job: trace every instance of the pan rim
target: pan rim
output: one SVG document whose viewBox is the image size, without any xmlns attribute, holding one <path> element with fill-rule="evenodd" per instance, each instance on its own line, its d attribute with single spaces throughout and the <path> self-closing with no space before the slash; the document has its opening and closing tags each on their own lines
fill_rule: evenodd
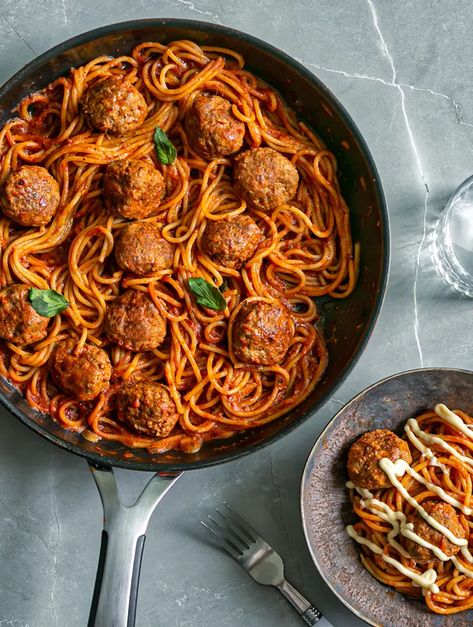
<svg viewBox="0 0 473 627">
<path fill-rule="evenodd" d="M 351 116 L 330 89 L 314 74 L 298 61 L 285 52 L 266 42 L 243 31 L 203 21 L 177 18 L 147 18 L 113 23 L 74 36 L 54 46 L 36 57 L 10 77 L 0 88 L 0 100 L 26 76 L 31 75 L 45 62 L 72 48 L 95 40 L 102 36 L 117 32 L 149 27 L 179 27 L 220 34 L 230 35 L 270 54 L 291 67 L 319 89 L 335 107 L 360 147 L 364 158 L 372 175 L 383 227 L 382 237 L 383 257 L 380 269 L 380 281 L 378 293 L 363 336 L 349 362 L 331 388 L 317 399 L 312 405 L 294 421 L 285 425 L 276 433 L 259 442 L 251 444 L 240 450 L 217 454 L 211 459 L 190 459 L 184 462 L 139 462 L 90 452 L 53 434 L 49 430 L 28 417 L 20 408 L 0 391 L 0 402 L 18 419 L 27 427 L 62 449 L 80 456 L 97 465 L 144 471 L 179 471 L 209 467 L 237 459 L 266 447 L 295 429 L 323 406 L 348 376 L 360 358 L 370 338 L 380 313 L 385 298 L 390 266 L 390 229 L 386 198 L 377 168 L 367 144 Z"/>
</svg>

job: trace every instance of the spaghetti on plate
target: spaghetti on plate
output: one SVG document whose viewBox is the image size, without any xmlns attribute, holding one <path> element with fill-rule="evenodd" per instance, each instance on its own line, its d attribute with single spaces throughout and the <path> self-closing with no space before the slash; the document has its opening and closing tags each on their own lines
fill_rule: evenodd
<svg viewBox="0 0 473 627">
<path fill-rule="evenodd" d="M 403 440 L 390 431 L 381 429 L 365 433 L 351 447 L 348 458 L 348 469 L 350 480 L 347 484 L 357 521 L 347 527 L 348 534 L 362 546 L 361 561 L 368 571 L 381 582 L 409 596 L 423 597 L 429 609 L 438 614 L 453 614 L 473 607 L 473 504 L 472 488 L 473 468 L 473 417 L 460 410 L 453 412 L 440 403 L 435 408 L 407 421 Z"/>
</svg>

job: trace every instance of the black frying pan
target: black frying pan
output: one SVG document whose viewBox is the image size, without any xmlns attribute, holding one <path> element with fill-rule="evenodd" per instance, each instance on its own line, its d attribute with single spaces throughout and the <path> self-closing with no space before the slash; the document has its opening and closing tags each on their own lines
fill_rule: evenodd
<svg viewBox="0 0 473 627">
<path fill-rule="evenodd" d="M 51 49 L 23 68 L 0 89 L 0 125 L 8 119 L 21 98 L 45 86 L 59 76 L 99 55 L 119 55 L 129 53 L 138 42 L 153 40 L 164 42 L 180 39 L 190 39 L 199 43 L 234 48 L 244 55 L 249 69 L 279 90 L 287 102 L 321 137 L 337 157 L 342 192 L 350 208 L 354 239 L 361 242 L 362 255 L 359 280 L 355 290 L 347 300 L 319 299 L 319 308 L 323 316 L 330 358 L 326 374 L 311 395 L 290 414 L 260 428 L 220 442 L 210 442 L 201 451 L 190 455 L 177 451 L 155 456 L 142 449 L 130 451 L 117 443 L 105 441 L 93 443 L 82 438 L 80 434 L 65 430 L 49 417 L 30 408 L 20 394 L 5 381 L 0 380 L 0 401 L 26 425 L 52 442 L 87 459 L 93 471 L 105 509 L 105 525 L 95 593 L 89 625 L 122 627 L 133 625 L 139 567 L 147 522 L 155 506 L 172 483 L 162 475 L 221 463 L 259 449 L 292 430 L 322 405 L 344 379 L 354 365 L 367 341 L 377 317 L 386 285 L 389 254 L 388 219 L 383 193 L 377 171 L 365 142 L 348 114 L 327 88 L 301 65 L 279 50 L 249 35 L 228 28 L 202 22 L 173 19 L 149 19 L 109 25 L 75 37 Z M 158 472 L 133 509 L 120 506 L 111 466 Z"/>
</svg>

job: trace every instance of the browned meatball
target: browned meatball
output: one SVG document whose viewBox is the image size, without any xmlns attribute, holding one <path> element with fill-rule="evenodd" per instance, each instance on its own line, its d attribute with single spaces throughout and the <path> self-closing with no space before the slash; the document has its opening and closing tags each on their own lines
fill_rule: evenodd
<svg viewBox="0 0 473 627">
<path fill-rule="evenodd" d="M 468 539 L 468 533 L 462 525 L 458 515 L 453 507 L 448 503 L 430 500 L 422 502 L 421 504 L 428 514 L 438 522 L 449 529 L 457 538 Z M 441 549 L 449 558 L 459 552 L 460 547 L 452 543 L 440 532 L 435 529 L 426 521 L 421 517 L 420 513 L 416 510 L 407 517 L 407 522 L 414 525 L 413 531 L 418 535 L 425 540 Z M 417 563 L 421 564 L 433 561 L 440 561 L 430 549 L 426 548 L 411 540 L 406 540 L 406 547 L 411 556 Z"/>
<path fill-rule="evenodd" d="M 90 400 L 99 395 L 102 390 L 108 386 L 112 372 L 112 366 L 108 355 L 105 350 L 90 344 L 86 344 L 77 352 L 77 344 L 75 340 L 69 339 L 59 344 L 54 354 L 51 367 L 51 374 L 58 387 L 79 400 Z"/>
<path fill-rule="evenodd" d="M 252 257 L 263 238 L 262 231 L 251 217 L 243 214 L 227 220 L 208 221 L 201 242 L 203 252 L 219 265 L 238 270 L 247 261 Z"/>
<path fill-rule="evenodd" d="M 151 299 L 147 294 L 130 288 L 108 306 L 105 324 L 105 331 L 109 339 L 123 348 L 133 351 L 153 350 L 161 344 L 166 334 L 166 323 Z"/>
<path fill-rule="evenodd" d="M 227 99 L 214 95 L 200 95 L 194 101 L 184 120 L 185 128 L 187 132 L 191 148 L 205 158 L 210 159 L 233 154 L 242 148 L 245 131 L 245 125 L 234 116 L 231 110 L 231 104 Z"/>
<path fill-rule="evenodd" d="M 42 226 L 48 224 L 56 213 L 60 199 L 59 185 L 55 179 L 51 176 L 46 168 L 32 165 L 33 166 L 22 166 L 18 169 L 11 172 L 5 182 L 0 198 L 0 202 L 3 213 L 16 222 L 24 226 Z"/>
<path fill-rule="evenodd" d="M 104 177 L 104 202 L 110 212 L 128 219 L 144 219 L 157 211 L 164 191 L 164 181 L 162 175 L 151 163 L 128 159 L 113 162 L 107 166 Z"/>
<path fill-rule="evenodd" d="M 122 269 L 140 275 L 170 268 L 172 267 L 174 254 L 174 245 L 163 237 L 159 228 L 153 224 L 146 222 L 133 222 L 124 227 L 115 246 L 115 257 L 118 264 Z"/>
<path fill-rule="evenodd" d="M 299 177 L 296 167 L 284 156 L 275 150 L 266 147 L 247 150 L 236 157 L 235 162 L 235 188 L 238 194 L 250 205 L 264 211 L 272 210 L 293 199 L 297 191 Z"/>
<path fill-rule="evenodd" d="M 8 287 L 0 291 L 0 337 L 4 339 L 20 345 L 25 345 L 35 343 L 44 339 L 47 335 L 47 330 L 49 319 L 38 314 L 32 306 L 28 298 L 30 287 L 19 283 Z"/>
<path fill-rule="evenodd" d="M 82 110 L 91 126 L 102 132 L 118 136 L 122 136 L 139 128 L 143 123 L 147 114 L 147 104 L 142 94 L 132 85 L 122 77 L 113 76 L 95 83 L 86 90 L 81 100 Z"/>
<path fill-rule="evenodd" d="M 236 361 L 260 365 L 273 365 L 283 360 L 288 350 L 294 334 L 294 325 L 287 309 L 281 305 L 264 301 L 244 301 L 234 320 L 233 327 L 233 351 Z"/>
<path fill-rule="evenodd" d="M 159 383 L 151 382 L 137 382 L 123 386 L 117 395 L 116 403 L 118 418 L 132 426 L 135 430 L 152 436 L 165 437 L 171 432 L 179 417 L 176 406 L 167 387 Z"/>
<path fill-rule="evenodd" d="M 384 429 L 377 429 L 364 434 L 353 443 L 349 450 L 347 467 L 350 480 L 358 487 L 370 490 L 383 488 L 391 485 L 388 477 L 379 466 L 379 461 L 383 458 L 387 458 L 394 462 L 401 458 L 410 464 L 412 459 L 408 444 L 391 431 Z"/>
</svg>

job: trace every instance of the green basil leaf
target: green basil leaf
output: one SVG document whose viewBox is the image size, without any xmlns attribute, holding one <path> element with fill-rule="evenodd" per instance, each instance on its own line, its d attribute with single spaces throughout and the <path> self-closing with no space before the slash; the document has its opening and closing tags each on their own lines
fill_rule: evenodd
<svg viewBox="0 0 473 627">
<path fill-rule="evenodd" d="M 220 287 L 219 286 L 219 290 L 222 294 L 223 293 L 230 288 L 229 287 L 227 281 L 224 279 Z"/>
<path fill-rule="evenodd" d="M 69 307 L 69 304 L 62 294 L 50 289 L 44 290 L 34 288 L 30 288 L 28 296 L 29 300 L 33 308 L 39 315 L 50 318 L 63 311 Z"/>
<path fill-rule="evenodd" d="M 162 164 L 167 165 L 172 165 L 176 159 L 177 153 L 176 148 L 169 139 L 167 135 L 160 127 L 156 127 L 154 135 L 154 140 L 156 149 L 156 153 L 159 160 Z"/>
<path fill-rule="evenodd" d="M 188 281 L 189 287 L 192 293 L 195 297 L 197 303 L 211 309 L 218 311 L 223 311 L 226 307 L 226 301 L 217 287 L 213 285 L 201 278 L 189 278 Z"/>
</svg>

